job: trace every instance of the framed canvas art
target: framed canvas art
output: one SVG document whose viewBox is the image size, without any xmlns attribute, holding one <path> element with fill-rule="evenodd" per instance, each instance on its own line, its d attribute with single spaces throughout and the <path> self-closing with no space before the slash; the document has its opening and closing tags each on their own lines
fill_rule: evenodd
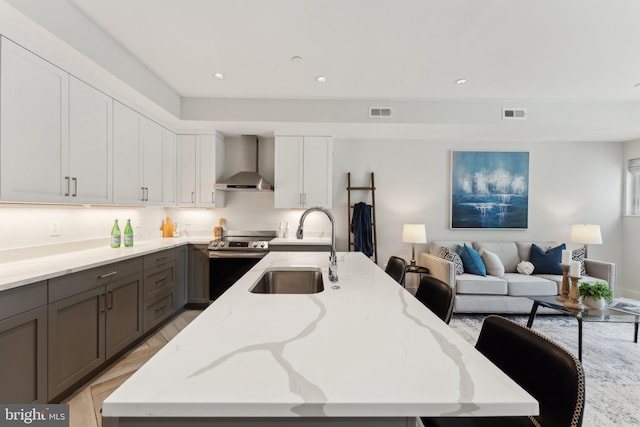
<svg viewBox="0 0 640 427">
<path fill-rule="evenodd" d="M 488 151 L 452 151 L 451 168 L 451 217 L 450 225 L 452 229 L 526 229 L 528 225 L 529 161 L 529 152 Z"/>
</svg>

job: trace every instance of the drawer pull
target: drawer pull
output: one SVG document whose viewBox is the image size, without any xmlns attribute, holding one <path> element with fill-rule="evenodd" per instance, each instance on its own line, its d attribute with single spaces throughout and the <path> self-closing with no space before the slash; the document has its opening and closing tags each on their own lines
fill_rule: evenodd
<svg viewBox="0 0 640 427">
<path fill-rule="evenodd" d="M 162 256 L 157 258 L 156 259 L 156 263 L 160 263 L 163 262 L 168 259 L 168 256 Z"/>
<path fill-rule="evenodd" d="M 106 273 L 102 275 L 98 276 L 98 279 L 101 279 L 113 276 L 119 273 L 116 271 L 111 271 L 113 272 Z"/>
<path fill-rule="evenodd" d="M 155 282 L 157 288 L 164 286 L 166 281 L 166 277 L 161 279 Z"/>
<path fill-rule="evenodd" d="M 166 306 L 166 304 L 160 307 L 155 309 L 155 312 L 156 314 L 165 310 Z"/>
</svg>

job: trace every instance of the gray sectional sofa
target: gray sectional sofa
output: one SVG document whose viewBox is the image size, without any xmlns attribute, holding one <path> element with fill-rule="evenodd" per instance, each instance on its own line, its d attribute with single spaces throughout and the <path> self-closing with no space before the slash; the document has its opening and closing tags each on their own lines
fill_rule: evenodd
<svg viewBox="0 0 640 427">
<path fill-rule="evenodd" d="M 546 250 L 558 246 L 558 242 L 506 241 L 462 241 L 438 240 L 429 242 L 428 250 L 419 254 L 418 264 L 429 269 L 431 275 L 453 286 L 455 296 L 454 313 L 530 313 L 532 302 L 526 296 L 555 295 L 561 293 L 562 274 L 522 274 L 517 271 L 518 264 L 529 259 L 530 250 L 533 243 Z M 442 248 L 448 248 L 450 252 L 455 252 L 459 244 L 466 244 L 480 251 L 480 247 L 498 256 L 504 267 L 504 275 L 500 277 L 490 275 L 484 276 L 468 273 L 456 274 L 456 265 L 441 256 Z M 580 282 L 606 281 L 615 293 L 616 267 L 613 263 L 584 259 L 586 274 L 581 278 Z"/>
</svg>

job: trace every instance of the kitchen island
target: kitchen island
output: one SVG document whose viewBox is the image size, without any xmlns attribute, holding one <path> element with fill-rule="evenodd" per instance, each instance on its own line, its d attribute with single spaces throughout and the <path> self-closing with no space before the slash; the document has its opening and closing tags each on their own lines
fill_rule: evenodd
<svg viewBox="0 0 640 427">
<path fill-rule="evenodd" d="M 409 426 L 414 424 L 416 416 L 489 416 L 538 414 L 537 402 L 361 253 L 339 253 L 339 287 L 334 289 L 328 279 L 328 254 L 315 252 L 273 252 L 263 259 L 103 402 L 103 426 L 186 426 L 218 425 L 222 426 L 297 425 Z M 256 294 L 249 292 L 266 269 L 317 265 L 321 269 L 325 290 L 314 294 Z"/>
</svg>

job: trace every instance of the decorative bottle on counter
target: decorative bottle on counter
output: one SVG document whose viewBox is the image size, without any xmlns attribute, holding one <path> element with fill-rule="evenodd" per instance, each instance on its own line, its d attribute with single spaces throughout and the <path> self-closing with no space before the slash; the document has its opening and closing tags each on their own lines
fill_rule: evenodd
<svg viewBox="0 0 640 427">
<path fill-rule="evenodd" d="M 180 237 L 180 232 L 178 228 L 178 222 L 174 223 L 173 237 L 175 238 Z"/>
<path fill-rule="evenodd" d="M 134 243 L 133 240 L 133 231 L 131 226 L 130 219 L 128 219 L 125 227 L 124 234 L 124 246 L 127 247 L 132 247 Z"/>
<path fill-rule="evenodd" d="M 111 247 L 114 248 L 119 248 L 121 245 L 121 232 L 118 224 L 118 220 L 116 219 L 112 228 L 111 233 Z"/>
</svg>

